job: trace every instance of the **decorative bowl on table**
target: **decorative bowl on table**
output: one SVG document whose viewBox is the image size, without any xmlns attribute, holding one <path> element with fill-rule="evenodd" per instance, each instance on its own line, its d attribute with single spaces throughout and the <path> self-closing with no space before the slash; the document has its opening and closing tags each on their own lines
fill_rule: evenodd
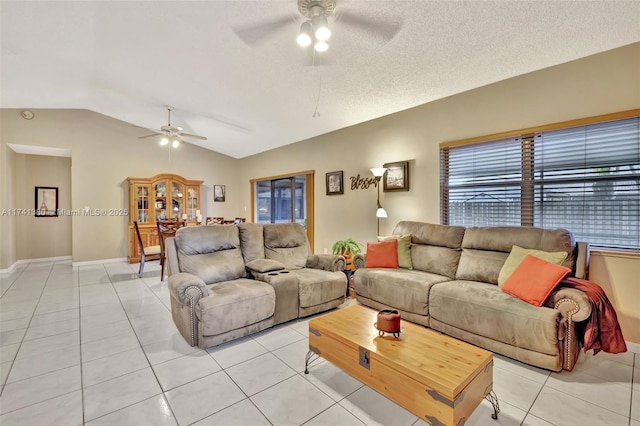
<svg viewBox="0 0 640 426">
<path fill-rule="evenodd" d="M 377 322 L 373 325 L 379 332 L 379 336 L 384 336 L 385 333 L 391 333 L 394 337 L 399 338 L 401 330 L 400 320 L 401 318 L 399 312 L 396 310 L 391 310 L 388 309 L 379 311 L 377 318 Z"/>
</svg>

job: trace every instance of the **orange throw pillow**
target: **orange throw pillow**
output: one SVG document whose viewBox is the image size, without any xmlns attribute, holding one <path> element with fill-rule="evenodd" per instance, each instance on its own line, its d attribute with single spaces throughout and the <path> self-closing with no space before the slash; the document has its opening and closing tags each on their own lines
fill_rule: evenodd
<svg viewBox="0 0 640 426">
<path fill-rule="evenodd" d="M 367 243 L 367 247 L 365 265 L 366 268 L 398 268 L 398 256 L 397 252 L 398 242 L 397 238 L 374 243 Z"/>
<path fill-rule="evenodd" d="M 551 263 L 531 255 L 526 255 L 525 258 L 509 277 L 501 288 L 505 292 L 524 301 L 536 306 L 541 306 L 556 286 L 567 274 L 571 272 L 569 268 Z"/>
</svg>

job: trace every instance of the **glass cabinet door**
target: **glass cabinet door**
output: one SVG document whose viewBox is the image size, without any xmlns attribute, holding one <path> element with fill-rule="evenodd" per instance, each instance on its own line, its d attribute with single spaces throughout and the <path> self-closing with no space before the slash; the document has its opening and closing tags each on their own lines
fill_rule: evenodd
<svg viewBox="0 0 640 426">
<path fill-rule="evenodd" d="M 193 187 L 189 187 L 187 191 L 187 213 L 189 221 L 197 221 L 198 199 L 197 190 Z"/>
<path fill-rule="evenodd" d="M 172 189 L 171 187 L 172 207 L 171 218 L 181 220 L 184 210 L 184 187 L 182 184 L 175 182 L 171 182 Z"/>
<path fill-rule="evenodd" d="M 154 189 L 155 191 L 155 218 L 158 220 L 162 220 L 166 219 L 167 215 L 167 208 L 166 204 L 167 196 L 167 183 L 163 181 L 156 184 Z"/>
<path fill-rule="evenodd" d="M 149 188 L 146 186 L 136 186 L 136 199 L 137 203 L 138 211 L 137 219 L 138 223 L 147 223 L 149 220 Z"/>
</svg>

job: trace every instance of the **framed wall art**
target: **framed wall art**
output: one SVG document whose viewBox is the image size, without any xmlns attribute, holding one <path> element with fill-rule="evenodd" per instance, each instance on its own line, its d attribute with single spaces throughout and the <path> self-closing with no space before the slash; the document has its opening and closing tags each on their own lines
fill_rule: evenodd
<svg viewBox="0 0 640 426">
<path fill-rule="evenodd" d="M 35 217 L 58 217 L 58 187 L 45 187 L 35 186 Z"/>
<path fill-rule="evenodd" d="M 399 162 L 387 163 L 382 166 L 387 169 L 384 174 L 383 179 L 383 188 L 384 192 L 405 191 L 409 191 L 409 162 L 406 161 Z"/>
<path fill-rule="evenodd" d="M 344 192 L 343 175 L 343 171 L 337 171 L 333 172 L 326 173 L 326 195 L 334 195 L 343 194 Z"/>
<path fill-rule="evenodd" d="M 225 202 L 226 196 L 226 189 L 225 185 L 214 185 L 214 202 Z"/>
</svg>

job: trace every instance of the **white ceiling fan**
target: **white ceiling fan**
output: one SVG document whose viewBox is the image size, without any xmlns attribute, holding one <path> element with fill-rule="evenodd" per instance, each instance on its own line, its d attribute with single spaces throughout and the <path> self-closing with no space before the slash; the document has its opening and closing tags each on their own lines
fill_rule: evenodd
<svg viewBox="0 0 640 426">
<path fill-rule="evenodd" d="M 184 142 L 183 138 L 202 140 L 207 140 L 207 138 L 203 136 L 183 132 L 183 128 L 178 126 L 171 125 L 171 112 L 175 109 L 171 106 L 165 105 L 168 112 L 168 124 L 160 127 L 160 129 L 147 129 L 155 133 L 139 137 L 139 139 L 151 138 L 152 137 L 161 136 L 160 145 L 166 145 L 171 143 L 173 148 L 177 148 L 180 144 Z"/>
<path fill-rule="evenodd" d="M 299 45 L 303 47 L 313 45 L 315 52 L 325 52 L 329 47 L 329 40 L 332 34 L 327 17 L 339 25 L 345 25 L 354 30 L 364 32 L 368 37 L 384 44 L 391 40 L 401 28 L 402 22 L 398 19 L 382 19 L 368 18 L 354 7 L 342 6 L 336 10 L 337 0 L 297 0 L 297 8 L 300 15 L 294 16 L 289 15 L 277 17 L 255 24 L 234 28 L 234 32 L 249 46 L 255 47 L 289 26 L 294 22 L 302 22 L 296 39 Z M 345 3 L 349 5 L 348 0 L 340 0 Z"/>
</svg>

